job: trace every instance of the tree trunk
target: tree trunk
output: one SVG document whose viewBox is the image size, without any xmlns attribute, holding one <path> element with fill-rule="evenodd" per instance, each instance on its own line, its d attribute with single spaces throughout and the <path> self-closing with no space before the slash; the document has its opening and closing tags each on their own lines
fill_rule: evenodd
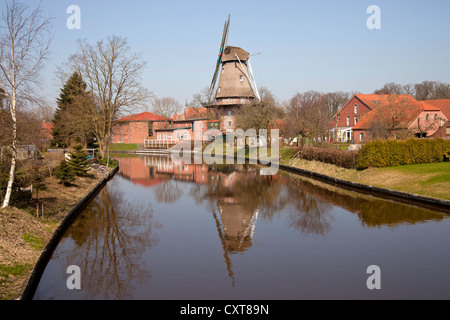
<svg viewBox="0 0 450 320">
<path fill-rule="evenodd" d="M 12 149 L 12 154 L 11 165 L 7 187 L 5 197 L 1 208 L 5 208 L 9 206 L 10 198 L 11 198 L 13 182 L 14 182 L 16 164 L 17 152 L 16 146 L 17 134 L 16 108 L 16 94 L 14 89 L 13 91 L 11 105 L 11 115 L 13 122 L 13 126 Z"/>
</svg>

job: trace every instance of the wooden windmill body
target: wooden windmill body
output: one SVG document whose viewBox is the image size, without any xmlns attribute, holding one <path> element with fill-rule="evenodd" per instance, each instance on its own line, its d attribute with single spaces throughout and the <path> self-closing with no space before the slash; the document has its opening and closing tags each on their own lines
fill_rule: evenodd
<svg viewBox="0 0 450 320">
<path fill-rule="evenodd" d="M 214 94 L 214 103 L 207 107 L 215 108 L 220 118 L 221 126 L 221 130 L 225 132 L 231 131 L 235 129 L 234 120 L 234 116 L 237 110 L 241 105 L 249 103 L 256 99 L 260 100 L 260 96 L 256 84 L 250 62 L 250 54 L 245 50 L 239 47 L 231 46 L 227 46 L 227 42 L 230 18 L 229 16 L 225 24 L 219 50 L 219 54 L 210 88 L 210 92 Z"/>
</svg>

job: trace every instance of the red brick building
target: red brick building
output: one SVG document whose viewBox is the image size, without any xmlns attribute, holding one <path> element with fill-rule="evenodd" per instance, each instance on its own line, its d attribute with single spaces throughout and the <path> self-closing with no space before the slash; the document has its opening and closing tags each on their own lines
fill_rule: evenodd
<svg viewBox="0 0 450 320">
<path fill-rule="evenodd" d="M 355 94 L 347 103 L 343 105 L 333 117 L 335 122 L 334 135 L 334 139 L 338 141 L 347 142 L 353 141 L 353 127 L 368 113 L 377 107 L 382 104 L 387 104 L 392 95 L 382 94 L 384 95 L 374 94 Z M 408 95 L 397 95 L 396 98 L 401 100 L 410 101 L 415 100 L 414 98 Z"/>
<path fill-rule="evenodd" d="M 135 114 L 121 118 L 113 128 L 112 143 L 129 143 L 144 144 L 144 140 L 149 137 L 154 137 L 155 133 L 155 130 L 167 126 L 168 122 L 164 117 L 148 112 L 144 112 L 139 114 Z"/>
<path fill-rule="evenodd" d="M 440 109 L 423 101 L 418 101 L 414 99 L 404 99 L 400 96 L 392 96 L 389 101 L 385 101 L 365 115 L 352 129 L 353 133 L 353 143 L 360 144 L 372 139 L 377 129 L 377 125 L 383 129 L 391 138 L 399 138 L 401 134 L 413 135 L 417 137 L 428 137 L 434 134 L 448 119 Z"/>
</svg>

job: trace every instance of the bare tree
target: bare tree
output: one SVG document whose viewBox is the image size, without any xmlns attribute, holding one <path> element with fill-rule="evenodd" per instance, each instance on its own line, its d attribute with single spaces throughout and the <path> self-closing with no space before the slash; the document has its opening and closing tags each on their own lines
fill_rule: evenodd
<svg viewBox="0 0 450 320">
<path fill-rule="evenodd" d="M 330 113 L 327 96 L 321 92 L 313 91 L 309 91 L 302 94 L 298 93 L 291 99 L 289 109 L 288 117 L 292 117 L 293 119 L 297 119 L 298 123 L 297 125 L 301 130 L 301 132 L 311 138 L 324 137 L 330 121 Z"/>
<path fill-rule="evenodd" d="M 213 92 L 209 86 L 205 86 L 200 92 L 193 95 L 193 99 L 188 103 L 188 107 L 204 107 L 212 104 L 214 99 L 214 95 Z"/>
<path fill-rule="evenodd" d="M 387 99 L 384 101 L 367 116 L 370 118 L 368 130 L 370 132 L 372 139 L 387 139 L 394 134 L 396 137 L 406 136 L 411 133 L 407 129 L 408 120 L 410 117 L 410 110 L 414 108 L 415 105 L 414 100 L 396 95 L 388 95 Z"/>
<path fill-rule="evenodd" d="M 140 84 L 140 78 L 146 63 L 137 55 L 131 53 L 126 39 L 112 35 L 105 41 L 100 41 L 93 45 L 83 40 L 79 40 L 79 52 L 70 58 L 71 67 L 70 74 L 75 71 L 81 74 L 92 97 L 90 107 L 86 112 L 84 116 L 90 119 L 92 130 L 98 141 L 101 156 L 105 155 L 111 136 L 113 127 L 119 115 L 132 112 L 138 108 L 144 107 L 151 97 L 151 93 Z M 69 76 L 60 68 L 65 78 Z"/>
<path fill-rule="evenodd" d="M 239 106 L 236 111 L 236 127 L 245 131 L 249 129 L 255 129 L 257 133 L 261 129 L 270 129 L 271 125 L 274 121 L 283 117 L 283 111 L 273 94 L 267 88 L 261 87 L 260 92 L 261 100 L 255 99 L 252 103 Z"/>
<path fill-rule="evenodd" d="M 338 92 L 331 92 L 326 94 L 328 102 L 329 112 L 330 110 L 330 118 L 352 97 L 353 93 L 349 92 L 344 92 L 340 91 Z"/>
<path fill-rule="evenodd" d="M 38 73 L 43 66 L 43 63 L 47 55 L 50 41 L 50 20 L 43 17 L 39 7 L 31 11 L 28 6 L 21 4 L 14 0 L 6 3 L 1 15 L 2 31 L 0 35 L 0 57 L 1 61 L 0 66 L 0 88 L 3 89 L 9 107 L 12 123 L 11 148 L 12 152 L 10 172 L 5 197 L 2 206 L 3 209 L 9 205 L 15 175 L 17 152 L 17 102 L 19 98 L 32 100 L 35 99 L 35 92 L 34 87 L 39 84 L 39 80 Z"/>
<path fill-rule="evenodd" d="M 167 119 L 171 119 L 174 115 L 182 111 L 182 105 L 175 99 L 171 97 L 156 98 L 156 96 L 153 100 L 152 107 L 152 112 L 153 112 L 158 115 L 162 116 Z"/>
</svg>

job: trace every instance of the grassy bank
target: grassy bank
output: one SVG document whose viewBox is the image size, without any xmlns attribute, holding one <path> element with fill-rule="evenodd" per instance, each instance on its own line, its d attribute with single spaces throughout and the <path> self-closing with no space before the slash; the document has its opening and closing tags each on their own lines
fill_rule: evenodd
<svg viewBox="0 0 450 320">
<path fill-rule="evenodd" d="M 281 159 L 281 163 L 334 177 L 340 179 L 373 186 L 406 192 L 443 199 L 450 200 L 450 162 L 431 163 L 400 166 L 384 168 L 370 168 L 365 170 L 347 169 L 328 164 L 315 161 L 309 161 L 301 159 L 296 159 L 289 164 L 293 152 L 287 150 L 280 151 Z"/>
<path fill-rule="evenodd" d="M 39 192 L 39 217 L 36 216 L 36 199 L 29 198 L 22 201 L 20 208 L 12 206 L 0 210 L 0 300 L 10 300 L 19 298 L 34 267 L 39 258 L 43 248 L 50 239 L 62 220 L 72 207 L 88 193 L 104 176 L 102 172 L 91 169 L 86 176 L 78 177 L 69 187 L 63 187 L 54 176 L 44 179 L 45 189 Z"/>
<path fill-rule="evenodd" d="M 138 150 L 140 147 L 140 145 L 138 144 L 118 143 L 114 143 L 116 144 L 111 144 L 108 146 L 108 150 L 111 151 L 125 151 Z"/>
</svg>

